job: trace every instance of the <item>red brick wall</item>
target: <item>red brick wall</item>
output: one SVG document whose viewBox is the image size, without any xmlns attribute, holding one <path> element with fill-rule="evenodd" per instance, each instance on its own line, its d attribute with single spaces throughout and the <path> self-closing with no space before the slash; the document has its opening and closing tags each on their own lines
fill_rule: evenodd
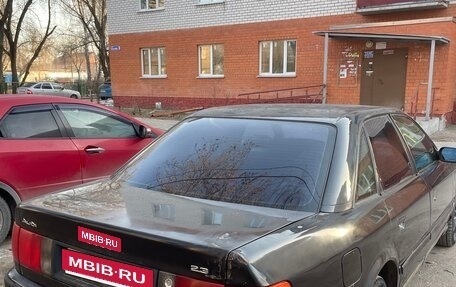
<svg viewBox="0 0 456 287">
<path fill-rule="evenodd" d="M 138 106 L 149 109 L 157 102 L 161 102 L 164 109 L 204 107 L 246 102 L 236 96 L 241 93 L 323 84 L 323 60 L 324 38 L 313 34 L 313 31 L 328 30 L 330 26 L 359 23 L 427 18 L 450 16 L 456 12 L 456 7 L 447 9 L 405 13 L 397 13 L 370 16 L 352 15 L 326 17 L 207 28 L 131 34 L 110 36 L 110 44 L 120 46 L 120 51 L 111 51 L 111 60 L 113 95 L 117 106 Z M 344 52 L 358 52 L 360 57 L 355 59 L 361 64 L 362 52 L 365 48 L 365 40 L 342 40 L 330 39 L 328 74 L 328 102 L 359 104 L 360 70 L 355 84 L 340 83 L 339 74 L 340 60 L 346 58 Z M 297 64 L 296 77 L 288 78 L 258 78 L 259 44 L 262 40 L 293 39 L 297 40 Z M 435 96 L 433 113 L 441 115 L 452 111 L 456 89 L 455 79 L 456 73 L 456 47 L 454 43 L 437 46 L 434 78 Z M 409 48 L 405 105 L 406 111 L 410 111 L 411 105 L 417 91 L 419 83 L 427 82 L 428 75 L 430 43 L 409 42 L 387 41 L 387 48 Z M 224 79 L 198 79 L 198 45 L 224 43 Z M 350 31 L 365 32 L 430 35 L 456 39 L 455 23 L 450 22 L 440 23 L 356 29 Z M 167 61 L 167 79 L 151 79 L 141 78 L 140 51 L 142 47 L 166 47 Z M 418 107 L 419 113 L 425 109 L 426 86 L 420 86 Z"/>
<path fill-rule="evenodd" d="M 118 103 L 120 97 L 154 97 L 162 102 L 180 106 L 181 99 L 170 100 L 169 98 L 184 98 L 188 105 L 193 106 L 192 100 L 199 102 L 198 98 L 206 99 L 208 105 L 215 101 L 215 103 L 237 101 L 237 94 L 249 92 L 302 86 L 322 83 L 322 37 L 313 36 L 311 32 L 319 28 L 300 20 L 296 24 L 285 22 L 277 22 L 273 24 L 253 24 L 200 29 L 159 32 L 147 34 L 113 35 L 110 38 L 111 45 L 119 45 L 122 50 L 111 52 L 111 60 L 113 93 Z M 258 78 L 259 40 L 297 39 L 297 76 L 292 78 Z M 224 71 L 225 77 L 221 79 L 204 79 L 198 78 L 198 57 L 197 44 L 224 43 Z M 139 51 L 141 47 L 156 47 L 159 46 L 166 47 L 167 59 L 167 79 L 141 79 L 140 55 Z M 312 38 L 313 42 L 310 46 L 308 38 Z"/>
</svg>

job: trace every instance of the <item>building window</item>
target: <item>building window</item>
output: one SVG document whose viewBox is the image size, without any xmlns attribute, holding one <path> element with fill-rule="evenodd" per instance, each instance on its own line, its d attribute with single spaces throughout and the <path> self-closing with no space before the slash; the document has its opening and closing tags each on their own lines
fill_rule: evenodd
<svg viewBox="0 0 456 287">
<path fill-rule="evenodd" d="M 165 48 L 142 48 L 141 51 L 142 75 L 144 77 L 159 77 L 166 76 L 166 55 Z"/>
<path fill-rule="evenodd" d="M 225 0 L 198 0 L 197 3 L 202 5 L 206 4 L 221 3 L 225 2 Z"/>
<path fill-rule="evenodd" d="M 164 4 L 165 0 L 140 0 L 141 10 L 150 10 L 162 8 L 164 7 Z"/>
<path fill-rule="evenodd" d="M 282 40 L 280 41 L 265 41 L 260 43 L 260 75 L 287 75 L 294 76 L 296 72 L 296 40 Z"/>
<path fill-rule="evenodd" d="M 224 48 L 223 44 L 216 44 L 214 45 L 201 45 L 198 47 L 199 53 L 199 76 L 203 77 L 218 76 L 224 76 Z"/>
<path fill-rule="evenodd" d="M 223 215 L 222 213 L 211 210 L 204 210 L 203 223 L 203 225 L 222 225 Z"/>
</svg>

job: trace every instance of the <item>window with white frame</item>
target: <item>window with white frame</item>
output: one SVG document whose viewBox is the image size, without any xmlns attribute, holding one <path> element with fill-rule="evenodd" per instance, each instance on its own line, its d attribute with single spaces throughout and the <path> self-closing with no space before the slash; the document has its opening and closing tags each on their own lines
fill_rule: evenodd
<svg viewBox="0 0 456 287">
<path fill-rule="evenodd" d="M 218 3 L 222 3 L 226 1 L 224 0 L 198 0 L 198 4 L 207 4 Z"/>
<path fill-rule="evenodd" d="M 205 77 L 206 76 L 224 76 L 224 44 L 214 44 L 212 45 L 202 45 L 198 46 L 199 56 L 199 76 Z"/>
<path fill-rule="evenodd" d="M 165 0 L 140 0 L 140 6 L 141 10 L 150 10 L 162 8 L 164 7 L 164 4 Z"/>
<path fill-rule="evenodd" d="M 260 42 L 260 75 L 296 75 L 296 40 L 280 40 L 278 41 L 266 41 Z"/>
<path fill-rule="evenodd" d="M 166 76 L 166 52 L 165 48 L 161 47 L 159 48 L 141 48 L 142 77 L 157 77 Z"/>
</svg>

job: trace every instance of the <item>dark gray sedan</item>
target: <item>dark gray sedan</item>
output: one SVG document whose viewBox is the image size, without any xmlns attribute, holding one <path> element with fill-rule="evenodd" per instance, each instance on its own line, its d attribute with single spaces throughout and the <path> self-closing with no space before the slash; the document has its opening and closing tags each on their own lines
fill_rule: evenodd
<svg viewBox="0 0 456 287">
<path fill-rule="evenodd" d="M 319 105 L 282 105 L 235 106 L 209 109 L 195 113 L 173 128 L 127 164 L 110 179 L 41 197 L 17 207 L 12 239 L 15 267 L 6 275 L 5 286 L 135 286 L 182 287 L 192 286 L 213 287 L 269 286 L 279 287 L 302 286 L 403 286 L 416 271 L 434 245 L 452 246 L 455 242 L 455 176 L 456 148 L 437 149 L 431 140 L 411 118 L 398 110 L 380 107 Z"/>
</svg>

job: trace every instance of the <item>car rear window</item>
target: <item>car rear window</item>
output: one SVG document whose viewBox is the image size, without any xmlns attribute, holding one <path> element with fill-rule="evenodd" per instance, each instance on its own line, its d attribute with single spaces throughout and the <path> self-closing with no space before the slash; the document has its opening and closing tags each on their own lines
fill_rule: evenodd
<svg viewBox="0 0 456 287">
<path fill-rule="evenodd" d="M 319 123 L 278 120 L 204 118 L 185 121 L 154 145 L 137 161 L 123 172 L 121 179 L 134 186 L 154 191 L 218 201 L 299 211 L 316 211 L 319 205 L 323 187 L 326 179 L 334 145 L 336 131 L 335 126 Z"/>
</svg>

